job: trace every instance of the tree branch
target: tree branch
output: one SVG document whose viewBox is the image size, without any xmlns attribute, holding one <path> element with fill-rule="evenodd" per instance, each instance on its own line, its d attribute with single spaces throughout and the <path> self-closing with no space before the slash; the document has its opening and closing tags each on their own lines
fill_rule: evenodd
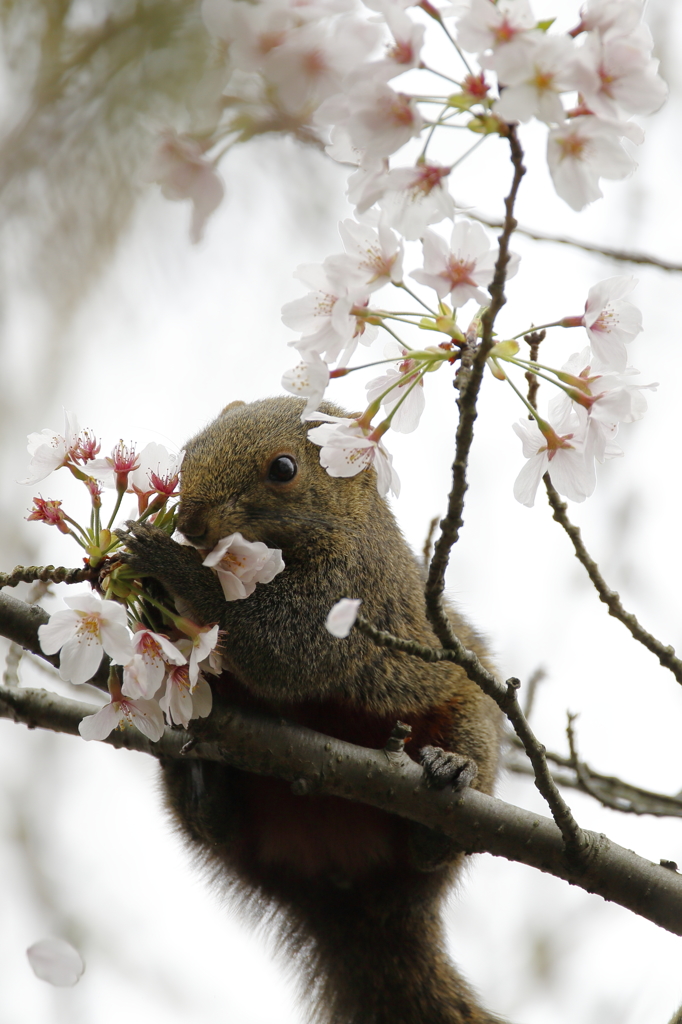
<svg viewBox="0 0 682 1024">
<path fill-rule="evenodd" d="M 502 233 L 499 237 L 499 252 L 490 289 L 491 302 L 481 318 L 482 334 L 480 345 L 474 337 L 462 349 L 460 367 L 457 378 L 459 418 L 456 436 L 456 448 L 452 471 L 453 480 L 446 516 L 440 523 L 441 533 L 434 547 L 434 552 L 429 569 L 425 592 L 427 612 L 436 634 L 443 645 L 454 649 L 458 642 L 454 634 L 442 600 L 446 570 L 451 550 L 458 539 L 463 522 L 463 508 L 467 484 L 467 465 L 473 437 L 473 429 L 477 414 L 477 400 L 488 355 L 494 343 L 493 330 L 496 316 L 506 301 L 504 289 L 509 258 L 509 241 L 517 223 L 513 215 L 516 197 L 524 174 L 523 153 L 514 126 L 509 126 L 509 141 L 514 172 L 510 192 L 505 201 L 506 212 Z"/>
<path fill-rule="evenodd" d="M 356 620 L 356 627 L 380 646 L 412 655 L 428 662 L 450 661 L 465 669 L 468 678 L 477 684 L 500 708 L 510 721 L 525 750 L 534 769 L 536 786 L 548 805 L 565 841 L 567 854 L 582 857 L 587 841 L 553 780 L 547 764 L 544 747 L 534 735 L 517 699 L 517 692 L 520 686 L 519 680 L 511 677 L 504 685 L 484 666 L 474 652 L 467 650 L 456 637 L 456 651 L 448 648 L 437 649 L 399 638 L 377 629 L 360 615 Z"/>
<path fill-rule="evenodd" d="M 36 581 L 73 584 L 85 581 L 91 582 L 97 578 L 99 570 L 89 567 L 91 566 L 69 569 L 62 566 L 56 567 L 52 565 L 42 566 L 22 566 L 18 565 L 9 573 L 0 573 L 0 589 L 6 587 L 15 587 L 21 583 L 32 583 Z"/>
<path fill-rule="evenodd" d="M 571 788 L 585 793 L 605 806 L 620 812 L 640 815 L 647 814 L 658 817 L 682 817 L 682 797 L 653 792 L 631 784 L 617 777 L 598 773 L 582 760 L 579 775 L 571 764 L 571 760 L 548 750 L 546 754 L 547 761 L 559 766 L 550 773 L 558 786 Z M 527 759 L 510 752 L 504 759 L 504 769 L 520 774 L 534 777 L 534 770 Z M 516 745 L 519 755 L 523 747 L 517 739 Z"/>
<path fill-rule="evenodd" d="M 548 472 L 543 477 L 554 519 L 561 525 L 570 538 L 577 558 L 585 568 L 602 602 L 606 604 L 611 615 L 623 623 L 634 638 L 655 655 L 662 666 L 670 670 L 678 682 L 682 684 L 682 661 L 676 657 L 674 648 L 670 645 L 666 646 L 642 627 L 634 615 L 624 609 L 618 593 L 609 589 L 600 572 L 597 564 L 590 556 L 583 542 L 579 528 L 572 524 L 567 515 L 567 507 L 552 484 Z"/>
<path fill-rule="evenodd" d="M 682 935 L 682 876 L 671 868 L 653 864 L 597 834 L 586 831 L 587 856 L 579 861 L 567 854 L 561 832 L 551 820 L 470 789 L 458 794 L 449 786 L 442 790 L 429 789 L 423 770 L 403 752 L 364 749 L 261 714 L 217 706 L 209 721 L 202 723 L 200 740 L 171 729 L 154 745 L 134 729 L 117 730 L 105 741 L 114 746 L 141 751 L 160 758 L 181 757 L 220 761 L 248 771 L 287 779 L 303 800 L 307 794 L 330 795 L 355 800 L 413 820 L 452 836 L 466 852 L 487 852 L 543 870 L 628 909 L 674 933 Z M 63 699 L 41 690 L 0 690 L 0 716 L 30 725 L 76 735 L 81 717 L 93 711 L 92 706 Z"/>
<path fill-rule="evenodd" d="M 682 264 L 675 263 L 641 253 L 605 247 L 567 237 L 553 235 L 525 228 L 517 225 L 516 232 L 533 240 L 549 242 L 573 247 L 588 252 L 594 253 L 618 261 L 633 263 L 639 265 L 650 265 L 666 271 L 677 272 L 682 272 Z M 491 228 L 497 229 L 504 227 L 504 222 L 467 210 L 467 216 Z"/>
</svg>

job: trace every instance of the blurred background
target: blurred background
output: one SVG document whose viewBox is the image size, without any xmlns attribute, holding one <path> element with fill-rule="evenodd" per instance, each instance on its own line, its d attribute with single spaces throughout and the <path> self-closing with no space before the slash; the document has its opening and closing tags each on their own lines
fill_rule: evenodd
<svg viewBox="0 0 682 1024">
<path fill-rule="evenodd" d="M 336 222 L 351 212 L 344 198 L 346 171 L 319 151 L 282 136 L 262 136 L 232 149 L 220 166 L 227 194 L 198 245 L 189 243 L 190 204 L 168 202 L 148 177 L 158 130 L 196 123 L 216 89 L 216 55 L 194 4 L 177 0 L 135 3 L 64 0 L 5 0 L 0 6 L 2 30 L 0 180 L 0 570 L 20 564 L 79 564 L 79 553 L 71 540 L 25 519 L 34 491 L 14 483 L 26 473 L 25 435 L 48 426 L 61 432 L 65 406 L 110 447 L 119 439 L 179 447 L 230 401 L 279 394 L 281 373 L 296 362 L 280 307 L 303 293 L 291 272 L 341 249 Z M 168 824 L 151 758 L 0 722 L 0 1022 L 109 1022 L 187 1024 L 303 1024 L 292 977 L 271 958 L 267 934 L 253 935 L 207 887 Z M 600 604 L 540 495 L 533 510 L 516 504 L 511 488 L 523 461 L 511 424 L 521 413 L 508 388 L 489 377 L 485 382 L 472 459 L 465 525 L 448 574 L 448 595 L 490 639 L 502 673 L 526 680 L 543 668 L 531 724 L 548 748 L 566 754 L 566 711 L 574 711 L 580 753 L 595 769 L 670 795 L 682 790 L 680 687 Z M 682 1000 L 679 939 L 621 909 L 530 869 L 485 855 L 474 858 L 446 913 L 452 953 L 489 1008 L 521 1024 L 664 1024 Z M 676 317 L 681 275 L 517 237 L 513 248 L 524 257 L 497 325 L 501 334 L 583 311 L 588 288 L 601 279 L 633 272 L 640 281 L 633 299 L 643 311 L 645 330 L 629 347 L 643 383 L 661 381 L 644 421 L 620 428 L 625 456 L 601 467 L 596 495 L 569 511 L 611 586 L 659 639 L 679 647 L 680 501 L 679 413 L 682 354 Z M 529 169 L 518 203 L 518 220 L 527 227 L 682 262 L 680 167 L 682 5 L 650 0 L 647 16 L 671 95 L 665 109 L 647 120 L 638 174 L 624 183 L 601 182 L 606 198 L 577 215 L 555 196 L 544 159 L 545 131 L 535 124 L 521 128 Z M 445 511 L 456 421 L 455 394 L 445 373 L 427 380 L 427 410 L 417 433 L 389 439 L 403 489 L 394 510 L 412 546 L 420 551 L 431 518 Z M 680 820 L 622 815 L 568 790 L 578 822 L 653 860 L 682 861 Z M 457 201 L 499 218 L 511 175 L 504 142 L 491 137 L 458 171 L 452 186 Z M 70 939 L 86 960 L 86 973 L 74 989 L 56 990 L 32 976 L 24 949 L 50 933 Z M 499 784 L 501 798 L 546 813 L 531 781 L 510 772 Z M 87 514 L 80 491 L 59 475 L 34 488 L 45 498 L 61 498 L 75 518 Z M 556 365 L 583 343 L 573 332 L 558 332 L 545 343 L 544 358 Z M 365 396 L 359 374 L 333 383 L 329 398 L 358 407 Z M 27 657 L 18 669 L 21 683 L 67 689 Z M 533 4 L 539 18 L 556 13 L 548 2 Z M 61 606 L 57 587 L 45 607 Z"/>
</svg>

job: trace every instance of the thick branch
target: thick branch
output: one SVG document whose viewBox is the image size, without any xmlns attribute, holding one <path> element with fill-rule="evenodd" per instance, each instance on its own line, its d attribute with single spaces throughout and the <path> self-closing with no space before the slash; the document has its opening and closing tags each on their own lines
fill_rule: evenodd
<svg viewBox="0 0 682 1024">
<path fill-rule="evenodd" d="M 674 870 L 647 861 L 609 841 L 605 836 L 586 832 L 587 856 L 579 861 L 566 854 L 563 837 L 553 821 L 472 790 L 457 794 L 449 787 L 440 791 L 428 787 L 423 771 L 403 752 L 364 749 L 270 717 L 234 709 L 218 709 L 206 724 L 204 738 L 185 753 L 180 753 L 189 739 L 186 733 L 168 730 L 159 744 L 152 744 L 133 729 L 115 732 L 107 741 L 115 746 L 134 749 L 162 757 L 199 758 L 225 762 L 247 771 L 280 777 L 293 783 L 297 794 L 333 795 L 366 803 L 452 835 L 467 852 L 486 852 L 541 869 L 626 908 L 677 934 L 682 934 L 682 876 Z M 44 691 L 0 689 L 0 716 L 61 732 L 76 733 L 80 718 L 93 710 L 91 706 L 64 700 Z"/>
<path fill-rule="evenodd" d="M 678 682 L 682 684 L 682 661 L 676 657 L 674 647 L 665 645 L 642 627 L 635 616 L 624 609 L 618 593 L 609 589 L 601 574 L 597 564 L 590 556 L 583 542 L 579 528 L 572 524 L 567 515 L 567 507 L 552 484 L 549 475 L 545 474 L 543 478 L 554 518 L 563 528 L 570 538 L 577 558 L 585 568 L 602 602 L 606 604 L 610 614 L 624 624 L 633 637 L 657 657 L 662 666 L 670 670 Z"/>
</svg>

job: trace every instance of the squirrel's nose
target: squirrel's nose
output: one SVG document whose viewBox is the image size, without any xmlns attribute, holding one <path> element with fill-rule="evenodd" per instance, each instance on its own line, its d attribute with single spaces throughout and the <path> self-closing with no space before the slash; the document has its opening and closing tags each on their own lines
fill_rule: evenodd
<svg viewBox="0 0 682 1024">
<path fill-rule="evenodd" d="M 185 516 L 181 511 L 177 521 L 177 528 L 184 536 L 189 543 L 196 546 L 201 546 L 201 542 L 206 536 L 208 528 L 207 519 L 205 515 L 195 513 L 186 515 Z"/>
</svg>

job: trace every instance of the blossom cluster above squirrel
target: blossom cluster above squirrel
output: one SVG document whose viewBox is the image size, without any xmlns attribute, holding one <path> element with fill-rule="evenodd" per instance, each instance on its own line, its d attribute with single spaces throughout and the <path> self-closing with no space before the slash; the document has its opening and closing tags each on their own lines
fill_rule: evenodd
<svg viewBox="0 0 682 1024">
<path fill-rule="evenodd" d="M 277 123 L 301 138 L 314 130 L 333 159 L 351 166 L 347 195 L 356 215 L 339 226 L 345 251 L 295 272 L 309 293 L 284 305 L 283 321 L 301 336 L 291 343 L 302 361 L 283 375 L 283 388 L 307 399 L 306 413 L 315 419 L 331 378 L 347 374 L 357 346 L 370 346 L 382 329 L 391 339 L 377 360 L 389 365 L 384 373 L 367 384 L 367 409 L 357 420 L 327 421 L 309 432 L 330 475 L 348 476 L 374 465 L 381 493 L 398 493 L 399 481 L 384 441 L 387 430 L 414 431 L 424 407 L 426 374 L 458 363 L 463 345 L 476 342 L 499 254 L 482 225 L 464 214 L 455 199 L 458 165 L 491 136 L 507 136 L 511 126 L 535 119 L 547 127 L 547 164 L 557 194 L 577 211 L 602 196 L 600 179 L 625 179 L 637 167 L 630 150 L 644 139 L 642 128 L 630 118 L 656 111 L 666 96 L 640 0 L 593 0 L 546 21 L 538 21 L 528 0 L 473 0 L 442 5 L 389 0 L 294 3 L 289 0 L 267 0 L 247 5 L 235 0 L 204 0 L 202 11 L 207 30 L 220 41 L 226 64 L 226 114 L 212 133 L 163 134 L 153 173 L 167 196 L 194 200 L 192 235 L 196 238 L 223 195 L 215 164 L 231 146 Z M 531 408 L 532 421 L 514 425 L 528 461 L 516 481 L 515 496 L 532 506 L 539 479 L 547 469 L 558 491 L 579 502 L 592 493 L 596 483 L 595 463 L 621 453 L 613 442 L 619 423 L 638 419 L 646 408 L 641 385 L 633 385 L 624 345 L 641 330 L 641 317 L 626 297 L 634 285 L 632 278 L 615 278 L 591 288 L 583 316 L 564 315 L 548 326 L 586 327 L 590 349 L 557 360 L 559 369 L 518 358 L 518 347 L 498 345 L 491 370 L 515 387 L 508 373 L 513 363 L 562 389 L 544 417 Z M 395 312 L 375 302 L 375 293 L 385 287 L 401 298 Z M 406 328 L 432 331 L 428 345 L 403 336 Z M 456 320 L 460 310 L 472 301 L 478 307 L 461 326 Z M 512 253 L 506 267 L 507 280 L 518 272 L 520 259 Z M 405 269 L 420 243 L 422 264 Z M 441 41 L 450 48 L 451 59 L 445 61 Z"/>
</svg>

